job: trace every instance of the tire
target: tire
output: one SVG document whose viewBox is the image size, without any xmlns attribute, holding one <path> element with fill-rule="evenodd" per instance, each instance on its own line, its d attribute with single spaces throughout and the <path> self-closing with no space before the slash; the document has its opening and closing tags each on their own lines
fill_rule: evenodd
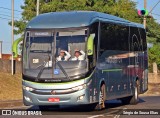
<svg viewBox="0 0 160 118">
<path fill-rule="evenodd" d="M 100 110 L 105 109 L 105 101 L 106 97 L 105 88 L 105 84 L 103 84 L 100 89 L 99 97 L 99 101 L 95 108 L 95 110 Z"/>
<path fill-rule="evenodd" d="M 140 89 L 139 86 L 139 82 L 137 79 L 136 84 L 134 90 L 134 95 L 132 96 L 127 97 L 123 98 L 120 99 L 123 105 L 124 104 L 125 105 L 130 104 L 134 105 L 138 103 L 139 99 L 139 93 Z"/>
</svg>

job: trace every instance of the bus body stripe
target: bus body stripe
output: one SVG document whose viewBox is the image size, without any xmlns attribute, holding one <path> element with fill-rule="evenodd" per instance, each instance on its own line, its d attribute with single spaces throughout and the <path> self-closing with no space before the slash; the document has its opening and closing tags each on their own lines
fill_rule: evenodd
<svg viewBox="0 0 160 118">
<path fill-rule="evenodd" d="M 122 69 L 109 69 L 105 70 L 102 70 L 102 74 L 104 72 L 111 72 L 118 71 L 122 71 Z"/>
</svg>

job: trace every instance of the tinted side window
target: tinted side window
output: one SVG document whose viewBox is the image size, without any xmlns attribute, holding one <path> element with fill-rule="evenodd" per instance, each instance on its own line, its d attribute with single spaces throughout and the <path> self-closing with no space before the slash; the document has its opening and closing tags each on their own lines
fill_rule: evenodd
<svg viewBox="0 0 160 118">
<path fill-rule="evenodd" d="M 139 30 L 140 30 L 141 37 L 143 44 L 142 43 L 143 47 L 143 51 L 146 51 L 147 50 L 147 46 L 146 35 L 145 29 L 140 28 Z"/>
<path fill-rule="evenodd" d="M 136 27 L 130 27 L 130 50 L 133 51 L 142 51 L 147 49 L 146 39 L 146 35 L 145 30 L 141 28 L 139 29 Z"/>
<path fill-rule="evenodd" d="M 100 47 L 100 51 L 102 52 L 106 50 L 129 50 L 128 38 L 129 32 L 129 27 L 116 24 L 102 23 L 101 24 L 101 36 Z"/>
</svg>

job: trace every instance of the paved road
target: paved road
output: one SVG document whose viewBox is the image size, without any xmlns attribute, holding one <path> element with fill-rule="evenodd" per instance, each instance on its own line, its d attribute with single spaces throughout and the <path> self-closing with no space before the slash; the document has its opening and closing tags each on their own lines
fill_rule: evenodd
<svg viewBox="0 0 160 118">
<path fill-rule="evenodd" d="M 42 114 L 47 114 L 49 115 L 35 116 L 16 116 L 16 118 L 33 118 L 31 117 L 38 118 L 77 118 L 129 118 L 127 117 L 136 118 L 160 118 L 160 96 L 141 96 L 140 99 L 139 104 L 135 105 L 122 105 L 120 101 L 116 100 L 114 100 L 106 102 L 106 109 L 105 109 L 101 111 L 85 111 L 84 112 L 83 107 L 79 107 L 79 108 L 71 106 L 62 106 L 58 109 L 59 108 L 52 108 L 48 110 L 50 111 L 44 112 L 46 111 L 42 111 Z M 34 106 L 30 107 L 24 107 L 15 108 L 13 109 L 18 109 L 35 110 L 39 110 L 37 106 Z M 15 118 L 15 116 L 0 116 L 0 118 Z M 159 112 L 159 115 L 143 115 L 148 113 L 153 114 L 157 114 L 155 113 Z M 136 114 L 134 113 L 143 114 L 141 115 L 121 115 L 124 114 Z M 158 108 L 159 110 L 159 111 L 157 110 Z"/>
</svg>

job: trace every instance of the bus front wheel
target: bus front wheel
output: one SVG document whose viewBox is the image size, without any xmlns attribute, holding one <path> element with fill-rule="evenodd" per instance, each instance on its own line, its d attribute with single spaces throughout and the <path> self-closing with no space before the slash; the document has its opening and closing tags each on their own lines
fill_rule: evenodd
<svg viewBox="0 0 160 118">
<path fill-rule="evenodd" d="M 105 108 L 105 93 L 106 95 L 105 90 L 105 84 L 103 84 L 100 89 L 99 97 L 99 101 L 95 108 L 97 110 L 101 110 Z"/>
</svg>

